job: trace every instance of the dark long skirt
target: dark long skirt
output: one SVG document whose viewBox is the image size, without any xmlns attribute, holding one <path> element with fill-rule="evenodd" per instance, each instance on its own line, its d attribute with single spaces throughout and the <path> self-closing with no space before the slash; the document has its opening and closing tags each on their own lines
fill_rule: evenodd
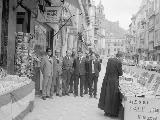
<svg viewBox="0 0 160 120">
<path fill-rule="evenodd" d="M 118 116 L 119 112 L 119 108 L 121 103 L 120 94 L 118 87 L 118 82 L 114 82 L 119 80 L 114 79 L 111 79 L 105 80 L 105 78 L 102 84 L 101 92 L 98 106 L 102 111 L 103 109 L 105 113 L 115 116 Z"/>
</svg>

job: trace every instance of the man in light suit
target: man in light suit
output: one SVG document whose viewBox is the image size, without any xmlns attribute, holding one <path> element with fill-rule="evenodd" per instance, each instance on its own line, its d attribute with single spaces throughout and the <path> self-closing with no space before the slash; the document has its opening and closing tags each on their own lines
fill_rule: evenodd
<svg viewBox="0 0 160 120">
<path fill-rule="evenodd" d="M 51 98 L 56 90 L 56 88 L 57 84 L 55 83 L 57 83 L 56 80 L 56 79 L 58 75 L 58 69 L 57 56 L 54 56 L 53 54 L 52 59 L 52 63 L 53 69 L 52 73 L 53 71 L 52 76 L 51 90 L 51 92 L 50 90 L 51 94 L 50 92 Z"/>
<path fill-rule="evenodd" d="M 43 76 L 42 91 L 42 99 L 45 100 L 47 99 L 45 98 L 52 98 L 51 94 L 50 90 L 51 91 L 52 80 L 53 70 L 53 61 L 51 57 L 52 53 L 52 50 L 49 48 L 46 49 L 47 54 L 48 55 L 46 55 L 42 58 L 41 65 L 41 69 Z"/>
</svg>

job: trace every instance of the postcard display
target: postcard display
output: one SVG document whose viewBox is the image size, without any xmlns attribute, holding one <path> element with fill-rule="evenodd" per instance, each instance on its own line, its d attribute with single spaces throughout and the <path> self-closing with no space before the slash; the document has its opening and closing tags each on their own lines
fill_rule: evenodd
<svg viewBox="0 0 160 120">
<path fill-rule="evenodd" d="M 125 69 L 124 72 L 123 76 L 120 78 L 119 87 L 121 92 L 123 96 L 122 104 L 124 108 L 124 120 L 160 120 L 160 96 L 160 75 L 156 73 L 142 72 L 144 73 L 136 73 L 131 70 L 129 70 Z M 133 117 L 130 117 L 131 116 Z"/>
<path fill-rule="evenodd" d="M 16 48 L 15 63 L 15 67 L 16 73 L 17 75 L 31 78 L 32 74 L 33 66 L 33 49 L 30 47 L 32 46 L 30 41 L 33 39 L 32 35 L 28 33 L 18 32 L 16 36 Z"/>
</svg>

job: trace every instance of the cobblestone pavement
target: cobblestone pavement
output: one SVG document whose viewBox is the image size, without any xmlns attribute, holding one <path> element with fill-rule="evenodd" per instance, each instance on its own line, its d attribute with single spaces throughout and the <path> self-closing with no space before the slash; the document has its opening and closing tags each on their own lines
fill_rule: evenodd
<svg viewBox="0 0 160 120">
<path fill-rule="evenodd" d="M 24 120 L 119 120 L 117 119 L 109 118 L 104 116 L 104 112 L 99 109 L 98 108 L 98 99 L 91 98 L 90 99 L 88 95 L 86 95 L 82 98 L 83 97 L 73 97 L 73 95 L 68 96 L 60 97 L 55 96 L 54 99 L 48 99 L 45 101 L 41 100 L 40 98 L 36 97 L 35 102 L 35 106 L 34 110 L 25 117 Z M 98 85 L 98 97 L 99 99 L 99 95 L 103 78 L 104 76 L 106 65 L 106 63 L 103 63 L 102 66 L 102 70 L 100 74 Z"/>
</svg>

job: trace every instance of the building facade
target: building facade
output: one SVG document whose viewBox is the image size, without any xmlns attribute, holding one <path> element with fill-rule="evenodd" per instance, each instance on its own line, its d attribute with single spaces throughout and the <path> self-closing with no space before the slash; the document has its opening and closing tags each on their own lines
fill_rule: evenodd
<svg viewBox="0 0 160 120">
<path fill-rule="evenodd" d="M 0 15 L 2 19 L 0 21 L 1 24 L 0 29 L 1 34 L 0 41 L 0 62 L 2 66 L 6 67 L 9 74 L 14 74 L 15 70 L 14 66 L 16 42 L 16 32 L 30 33 L 34 36 L 34 41 L 33 46 L 37 45 L 40 46 L 43 51 L 48 47 L 52 48 L 53 54 L 57 51 L 61 52 L 61 56 L 65 56 L 67 50 L 78 50 L 78 46 L 83 43 L 82 47 L 87 49 L 85 42 L 88 39 L 84 37 L 83 41 L 79 41 L 78 33 L 81 32 L 82 28 L 88 24 L 86 18 L 85 6 L 83 4 L 84 0 L 68 0 L 64 1 L 56 0 L 38 0 L 40 1 L 34 0 L 24 0 L 20 1 L 14 0 L 0 0 Z M 55 17 L 55 14 L 50 14 L 50 11 L 57 11 L 57 17 Z M 89 0 L 86 4 L 89 6 Z M 86 36 L 85 34 L 82 36 Z"/>
<path fill-rule="evenodd" d="M 156 60 L 159 61 L 160 61 L 160 0 L 154 0 L 155 5 L 154 3 L 155 15 L 155 35 L 154 44 L 155 50 Z"/>
<path fill-rule="evenodd" d="M 128 36 L 129 36 L 128 40 L 133 41 L 135 41 L 134 44 L 136 48 L 136 54 L 138 54 L 139 58 L 139 59 L 143 59 L 147 60 L 152 59 L 156 59 L 152 56 L 154 56 L 154 40 L 155 22 L 154 5 L 154 1 L 152 0 L 143 0 L 137 13 L 131 18 L 132 22 L 129 27 Z M 133 51 L 131 47 L 130 50 L 132 55 L 135 54 L 135 50 L 133 54 Z"/>
<path fill-rule="evenodd" d="M 97 6 L 96 8 L 96 12 L 95 27 L 95 43 L 97 50 L 98 53 L 104 55 L 105 55 L 105 47 L 106 49 L 105 42 L 105 21 L 104 6 L 102 4 L 101 0 L 100 2 Z"/>
<path fill-rule="evenodd" d="M 112 37 L 112 36 L 108 39 L 106 39 L 106 47 L 107 45 L 106 50 L 107 56 L 114 56 L 120 51 L 123 53 L 125 53 L 126 49 L 124 48 L 126 48 L 125 43 L 125 38 L 120 38 Z"/>
</svg>

